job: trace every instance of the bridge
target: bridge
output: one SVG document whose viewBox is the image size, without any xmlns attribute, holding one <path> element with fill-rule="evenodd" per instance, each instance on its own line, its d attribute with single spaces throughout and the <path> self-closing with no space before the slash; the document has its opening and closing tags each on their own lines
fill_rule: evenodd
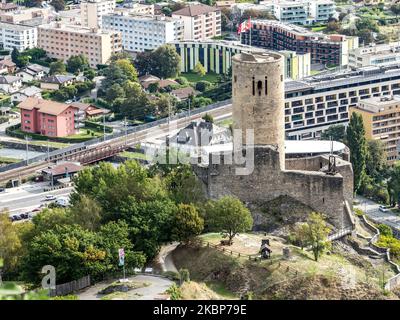
<svg viewBox="0 0 400 320">
<path fill-rule="evenodd" d="M 114 156 L 141 142 L 145 138 L 150 136 L 165 135 L 169 126 L 173 124 L 175 129 L 182 129 L 192 121 L 199 119 L 207 113 L 214 117 L 223 116 L 228 116 L 231 112 L 231 100 L 226 100 L 193 110 L 190 114 L 186 111 L 179 113 L 169 119 L 165 118 L 149 123 L 127 129 L 123 132 L 116 133 L 99 138 L 93 139 L 51 152 L 45 155 L 40 156 L 24 161 L 0 167 L 0 182 L 5 182 L 11 179 L 22 178 L 30 175 L 37 171 L 47 167 L 50 163 L 64 160 L 73 161 L 78 161 L 85 165 L 97 162 Z"/>
</svg>

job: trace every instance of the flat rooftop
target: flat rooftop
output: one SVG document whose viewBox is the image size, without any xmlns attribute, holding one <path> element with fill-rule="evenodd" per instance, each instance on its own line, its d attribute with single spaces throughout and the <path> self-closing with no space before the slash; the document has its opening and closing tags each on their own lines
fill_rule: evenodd
<svg viewBox="0 0 400 320">
<path fill-rule="evenodd" d="M 301 80 L 289 80 L 285 82 L 285 91 L 294 91 L 312 89 L 327 89 L 339 86 L 344 86 L 361 82 L 365 82 L 378 80 L 390 77 L 395 77 L 400 76 L 400 65 L 392 65 L 385 67 L 375 67 L 371 66 L 363 68 L 360 68 L 354 71 L 349 70 L 341 71 L 334 73 L 313 76 L 304 78 Z"/>
<path fill-rule="evenodd" d="M 393 106 L 400 107 L 400 96 L 396 95 L 395 96 L 391 96 L 375 97 L 370 98 L 360 101 L 356 108 L 358 109 L 367 111 L 373 113 L 378 113 L 384 111 L 388 108 L 390 107 L 390 110 Z"/>
</svg>

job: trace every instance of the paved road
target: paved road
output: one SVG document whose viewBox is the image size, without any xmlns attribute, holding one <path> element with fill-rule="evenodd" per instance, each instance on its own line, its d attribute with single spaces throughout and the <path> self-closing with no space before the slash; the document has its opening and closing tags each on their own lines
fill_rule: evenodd
<svg viewBox="0 0 400 320">
<path fill-rule="evenodd" d="M 134 282 L 140 282 L 145 283 L 150 285 L 130 291 L 123 295 L 124 300 L 155 300 L 167 290 L 174 282 L 170 280 L 163 278 L 150 275 L 136 275 L 138 276 L 129 277 L 128 279 Z M 102 282 L 94 285 L 85 290 L 84 290 L 77 294 L 80 300 L 100 300 L 102 296 L 97 293 L 105 288 L 114 281 L 109 281 L 107 282 Z"/>
<path fill-rule="evenodd" d="M 172 259 L 171 252 L 176 249 L 179 243 L 177 242 L 176 242 L 171 244 L 163 246 L 160 251 L 158 255 L 158 261 L 160 264 L 163 272 L 170 271 L 174 272 L 178 272 L 178 271 Z"/>
<path fill-rule="evenodd" d="M 43 200 L 46 195 L 55 195 L 56 197 L 63 196 L 68 196 L 73 191 L 72 187 L 51 191 L 47 192 L 43 192 L 43 188 L 49 183 L 31 183 L 15 188 L 6 189 L 4 192 L 0 193 L 0 210 L 7 209 L 10 211 L 10 214 L 15 214 L 27 212 L 32 210 L 38 207 L 45 202 Z"/>
<path fill-rule="evenodd" d="M 385 224 L 400 230 L 400 216 L 394 213 L 389 210 L 389 212 L 383 212 L 379 211 L 379 204 L 373 201 L 360 196 L 355 197 L 360 203 L 359 205 L 355 206 L 364 211 L 366 215 L 374 220 L 379 223 Z"/>
</svg>

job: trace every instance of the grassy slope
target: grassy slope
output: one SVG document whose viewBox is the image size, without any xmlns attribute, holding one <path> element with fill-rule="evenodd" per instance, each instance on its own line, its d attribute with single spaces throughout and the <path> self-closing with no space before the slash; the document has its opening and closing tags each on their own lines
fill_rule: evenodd
<svg viewBox="0 0 400 320">
<path fill-rule="evenodd" d="M 318 262 L 314 261 L 311 253 L 292 247 L 292 260 L 284 260 L 280 251 L 273 250 L 272 259 L 255 262 L 242 258 L 238 259 L 211 248 L 201 247 L 180 247 L 174 253 L 173 257 L 177 268 L 188 268 L 192 279 L 199 282 L 205 282 L 209 281 L 213 284 L 221 287 L 227 294 L 238 295 L 247 280 L 250 284 L 250 290 L 254 292 L 254 298 L 259 299 L 357 299 L 361 297 L 365 299 L 386 299 L 380 288 L 380 270 L 366 267 L 368 262 L 359 257 L 344 256 L 337 252 L 323 255 Z M 207 238 L 211 241 L 217 239 L 215 234 Z M 386 280 L 391 275 L 386 274 Z M 249 251 L 248 247 L 242 250 Z M 273 247 L 278 248 L 276 243 Z"/>
</svg>

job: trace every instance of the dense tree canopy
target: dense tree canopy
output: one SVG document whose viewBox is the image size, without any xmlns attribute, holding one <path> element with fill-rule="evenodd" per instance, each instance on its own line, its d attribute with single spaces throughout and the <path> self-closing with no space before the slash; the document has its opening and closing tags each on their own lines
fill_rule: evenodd
<svg viewBox="0 0 400 320">
<path fill-rule="evenodd" d="M 83 71 L 88 69 L 90 68 L 88 59 L 85 55 L 81 54 L 80 55 L 72 56 L 67 60 L 67 71 L 71 73 L 75 73 L 79 71 Z"/>
<path fill-rule="evenodd" d="M 365 178 L 366 159 L 367 153 L 367 145 L 365 135 L 365 131 L 362 116 L 356 113 L 352 113 L 347 131 L 346 139 L 350 150 L 350 160 L 352 164 L 353 168 L 354 176 L 354 190 L 357 192 L 361 188 Z"/>
<path fill-rule="evenodd" d="M 49 74 L 51 75 L 55 75 L 64 74 L 66 73 L 66 67 L 63 61 L 59 60 L 56 61 L 51 63 L 50 66 Z"/>
</svg>

